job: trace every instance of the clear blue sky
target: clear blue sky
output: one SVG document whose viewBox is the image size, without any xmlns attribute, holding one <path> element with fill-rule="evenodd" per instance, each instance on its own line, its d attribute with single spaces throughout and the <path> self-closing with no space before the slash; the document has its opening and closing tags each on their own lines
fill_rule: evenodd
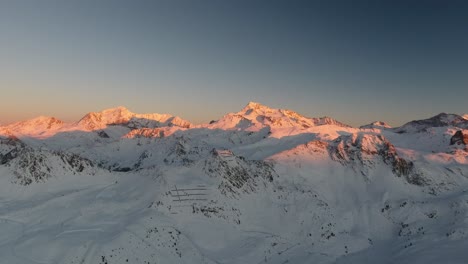
<svg viewBox="0 0 468 264">
<path fill-rule="evenodd" d="M 443 112 L 462 114 L 468 112 L 468 1 L 297 1 L 213 0 L 121 1 L 99 0 L 42 1 L 4 0 L 0 4 L 0 124 L 41 115 L 51 115 L 69 121 L 77 120 L 87 112 L 122 105 L 135 112 L 154 112 L 175 114 L 197 123 L 216 119 L 228 112 L 238 111 L 249 101 L 257 101 L 276 108 L 287 108 L 312 117 L 327 115 L 352 125 L 358 125 L 377 120 L 386 121 L 394 125 Z"/>
</svg>

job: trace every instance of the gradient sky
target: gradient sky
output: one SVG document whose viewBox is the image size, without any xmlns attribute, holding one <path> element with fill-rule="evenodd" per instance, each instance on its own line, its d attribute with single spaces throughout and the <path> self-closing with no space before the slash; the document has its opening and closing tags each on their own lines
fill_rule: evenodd
<svg viewBox="0 0 468 264">
<path fill-rule="evenodd" d="M 171 113 L 196 123 L 217 119 L 226 113 L 240 110 L 248 101 L 257 101 L 272 107 L 292 109 L 304 115 L 314 117 L 327 115 L 355 126 L 379 120 L 395 125 L 445 112 L 461 114 L 468 112 L 468 1 L 325 1 L 226 0 L 200 1 L 187 0 L 147 1 L 74 0 L 39 1 L 4 0 L 0 5 L 0 124 L 42 115 L 51 115 L 67 121 L 76 121 L 87 112 L 123 105 L 135 112 Z"/>
</svg>

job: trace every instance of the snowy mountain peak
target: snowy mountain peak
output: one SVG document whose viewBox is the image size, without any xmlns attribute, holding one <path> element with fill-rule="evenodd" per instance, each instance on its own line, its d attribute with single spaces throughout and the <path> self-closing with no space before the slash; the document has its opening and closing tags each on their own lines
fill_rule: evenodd
<svg viewBox="0 0 468 264">
<path fill-rule="evenodd" d="M 441 113 L 437 115 L 431 118 L 431 119 L 436 120 L 440 120 L 441 122 L 448 123 L 452 123 L 462 121 L 459 115 L 453 114 Z"/>
<path fill-rule="evenodd" d="M 263 128 L 268 127 L 273 129 L 292 128 L 302 130 L 321 125 L 334 125 L 348 127 L 348 126 L 328 117 L 314 118 L 309 118 L 299 114 L 299 113 L 289 110 L 283 109 L 274 109 L 256 102 L 249 102 L 242 110 L 236 113 L 229 113 L 219 120 L 209 125 L 210 128 L 225 129 L 233 129 L 254 131 L 258 131 Z"/>
<path fill-rule="evenodd" d="M 31 135 L 41 135 L 49 132 L 55 130 L 59 129 L 64 126 L 64 122 L 54 117 L 44 116 L 40 116 L 35 118 L 27 120 L 14 123 L 0 128 L 1 134 L 9 134 L 14 135 L 12 134 Z"/>
<path fill-rule="evenodd" d="M 259 109 L 266 110 L 271 109 L 271 108 L 267 106 L 260 103 L 251 101 L 243 108 L 242 112 L 250 110 L 261 110 Z"/>
<path fill-rule="evenodd" d="M 121 106 L 113 108 L 107 109 L 98 112 L 89 112 L 77 122 L 73 123 L 65 123 L 57 118 L 45 116 L 41 116 L 28 120 L 15 123 L 5 126 L 0 126 L 0 135 L 9 136 L 36 138 L 49 138 L 60 133 L 69 133 L 73 131 L 92 131 L 105 129 L 109 126 L 120 126 L 117 130 L 122 131 L 116 134 L 117 139 L 117 134 L 125 135 L 129 129 L 150 129 L 166 127 L 172 128 L 166 134 L 171 134 L 180 129 L 184 129 L 192 127 L 191 123 L 179 117 L 167 114 L 149 113 L 151 114 L 140 114 L 134 113 L 125 107 Z M 142 131 L 134 134 L 140 134 L 151 135 L 146 131 Z M 118 130 L 123 127 L 125 130 Z"/>
<path fill-rule="evenodd" d="M 122 124 L 128 122 L 135 114 L 131 112 L 125 107 L 120 106 L 118 107 L 104 110 L 100 112 L 91 112 L 87 114 L 78 122 L 78 126 L 79 126 L 88 130 L 103 129 L 108 125 L 115 124 Z"/>
<path fill-rule="evenodd" d="M 467 120 L 468 120 L 468 114 L 466 114 L 462 115 L 463 118 Z"/>
<path fill-rule="evenodd" d="M 361 126 L 360 129 L 371 129 L 375 128 L 380 129 L 391 128 L 391 126 L 385 122 L 381 121 L 375 121 L 371 123 L 366 125 Z"/>
<path fill-rule="evenodd" d="M 468 120 L 459 115 L 453 114 L 441 113 L 437 115 L 427 119 L 419 120 L 415 120 L 407 123 L 400 127 L 394 130 L 399 133 L 414 132 L 420 132 L 432 127 L 441 127 L 452 126 L 460 128 L 468 128 Z"/>
<path fill-rule="evenodd" d="M 123 115 L 132 115 L 133 113 L 127 108 L 123 106 L 118 106 L 118 107 L 102 110 L 101 113 L 106 114 Z"/>
<path fill-rule="evenodd" d="M 18 125 L 25 126 L 31 125 L 35 126 L 40 125 L 44 125 L 50 128 L 51 127 L 55 125 L 60 125 L 64 123 L 64 122 L 54 117 L 44 116 L 40 116 L 35 118 L 19 122 L 14 124 L 14 125 Z"/>
<path fill-rule="evenodd" d="M 191 123 L 178 117 L 167 114 L 160 114 L 156 113 L 146 114 L 137 114 L 132 112 L 123 106 L 104 110 L 100 112 L 91 112 L 84 116 L 77 124 L 78 126 L 87 130 L 92 130 L 103 129 L 110 125 L 126 125 L 133 129 L 138 128 L 154 128 L 164 126 L 176 126 L 185 128 L 192 127 Z"/>
</svg>

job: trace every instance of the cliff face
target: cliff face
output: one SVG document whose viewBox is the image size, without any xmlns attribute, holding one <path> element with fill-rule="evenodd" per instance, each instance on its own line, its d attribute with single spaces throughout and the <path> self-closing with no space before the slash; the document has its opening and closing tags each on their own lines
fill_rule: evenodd
<svg viewBox="0 0 468 264">
<path fill-rule="evenodd" d="M 468 134 L 462 134 L 464 133 L 460 130 L 459 130 L 451 137 L 450 141 L 450 145 L 455 145 L 455 144 L 459 145 L 463 144 L 464 145 L 468 145 Z"/>
</svg>

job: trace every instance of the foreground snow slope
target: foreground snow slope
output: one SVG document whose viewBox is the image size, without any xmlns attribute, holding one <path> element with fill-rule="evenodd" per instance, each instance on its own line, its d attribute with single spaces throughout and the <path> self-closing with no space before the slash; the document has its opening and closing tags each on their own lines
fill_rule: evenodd
<svg viewBox="0 0 468 264">
<path fill-rule="evenodd" d="M 249 103 L 241 112 L 228 114 L 212 124 L 194 126 L 156 114 L 144 115 L 134 114 L 122 107 L 88 115 L 78 123 L 67 124 L 44 117 L 0 128 L 0 263 L 283 263 L 465 263 L 468 258 L 468 151 L 462 140 L 451 140 L 455 133 L 468 134 L 467 123 L 455 115 L 444 114 L 425 120 L 413 121 L 399 128 L 391 128 L 381 121 L 356 129 L 329 118 L 308 118 L 289 110 L 273 109 L 257 103 Z"/>
</svg>

